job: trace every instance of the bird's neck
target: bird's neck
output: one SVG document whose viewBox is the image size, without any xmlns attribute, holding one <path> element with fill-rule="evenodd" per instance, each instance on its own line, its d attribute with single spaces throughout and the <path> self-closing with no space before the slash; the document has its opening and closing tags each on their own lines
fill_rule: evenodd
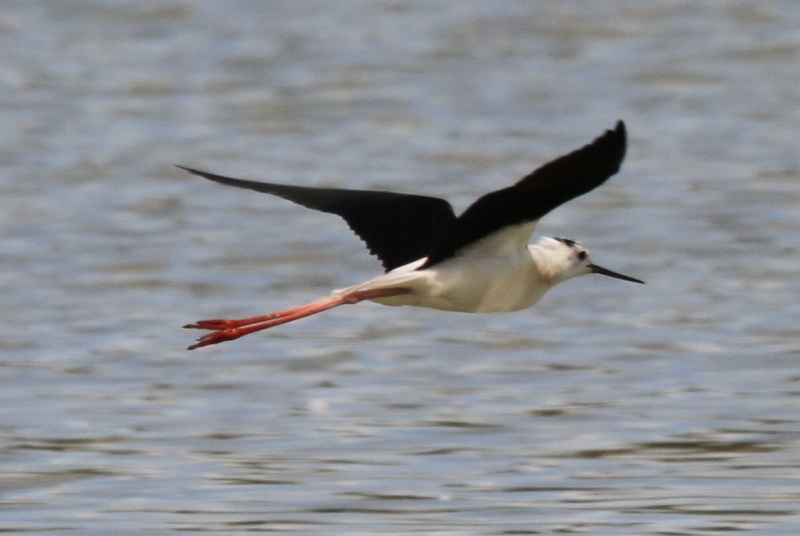
<svg viewBox="0 0 800 536">
<path fill-rule="evenodd" d="M 536 268 L 537 275 L 542 285 L 549 288 L 564 280 L 562 276 L 563 272 L 563 268 L 557 258 L 552 255 L 552 251 L 548 248 L 539 244 L 534 244 L 528 246 L 532 260 Z"/>
</svg>

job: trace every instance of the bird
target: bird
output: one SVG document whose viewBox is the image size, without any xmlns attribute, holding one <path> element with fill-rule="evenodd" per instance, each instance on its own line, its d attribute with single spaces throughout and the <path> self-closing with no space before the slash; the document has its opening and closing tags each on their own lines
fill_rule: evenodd
<svg viewBox="0 0 800 536">
<path fill-rule="evenodd" d="M 182 326 L 191 329 L 210 330 L 186 349 L 190 350 L 223 342 L 312 315 L 343 305 L 369 301 L 391 306 L 407 305 L 449 311 L 481 313 L 518 311 L 534 305 L 556 284 L 582 275 L 598 274 L 625 281 L 643 284 L 641 280 L 603 268 L 590 260 L 587 248 L 576 240 L 560 237 L 544 237 L 534 244 L 527 244 L 539 220 L 555 208 L 598 187 L 619 171 L 626 152 L 627 138 L 625 123 L 619 119 L 616 125 L 583 147 L 563 155 L 536 169 L 512 185 L 481 196 L 458 216 L 446 200 L 430 196 L 381 191 L 285 185 L 226 177 L 179 165 L 182 170 L 221 184 L 271 194 L 305 207 L 341 217 L 381 263 L 385 272 L 368 280 L 333 292 L 327 296 L 299 306 L 262 315 L 235 319 L 221 318 L 202 320 Z"/>
</svg>

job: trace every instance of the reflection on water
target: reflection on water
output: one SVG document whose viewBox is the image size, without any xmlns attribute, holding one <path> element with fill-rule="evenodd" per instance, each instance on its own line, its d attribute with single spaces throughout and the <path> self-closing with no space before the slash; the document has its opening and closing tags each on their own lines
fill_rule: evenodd
<svg viewBox="0 0 800 536">
<path fill-rule="evenodd" d="M 0 13 L 0 38 L 5 40 L 0 89 L 7 104 L 0 127 L 0 222 L 3 307 L 0 505 L 3 531 L 138 534 L 147 531 L 453 534 L 700 534 L 736 531 L 796 535 L 800 526 L 798 482 L 797 205 L 799 198 L 796 106 L 799 9 L 792 2 L 703 4 L 614 1 L 601 12 L 573 4 L 421 3 L 373 3 L 14 3 Z M 194 335 L 178 327 L 196 318 L 257 313 L 300 303 L 379 272 L 379 267 L 339 220 L 272 199 L 223 188 L 186 176 L 171 164 L 185 164 L 256 180 L 397 190 L 447 196 L 459 210 L 478 195 L 511 182 L 543 162 L 590 140 L 620 117 L 628 123 L 631 143 L 624 169 L 607 186 L 549 216 L 539 231 L 581 239 L 600 263 L 644 278 L 644 288 L 588 276 L 558 287 L 532 310 L 506 315 L 465 315 L 364 304 L 341 309 L 259 336 L 189 354 L 183 350 Z"/>
</svg>

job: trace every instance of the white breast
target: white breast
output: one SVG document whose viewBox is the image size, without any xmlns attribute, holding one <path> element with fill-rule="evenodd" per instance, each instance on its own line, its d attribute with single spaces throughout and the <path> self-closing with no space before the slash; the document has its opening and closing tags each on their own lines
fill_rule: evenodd
<svg viewBox="0 0 800 536">
<path fill-rule="evenodd" d="M 373 300 L 384 305 L 410 305 L 451 311 L 474 312 L 503 312 L 520 310 L 531 306 L 541 298 L 549 287 L 542 284 L 530 255 L 519 255 L 518 258 L 484 259 L 480 262 L 466 262 L 458 257 L 425 270 L 415 270 L 413 266 L 423 263 L 421 261 L 401 268 L 372 280 L 359 288 L 379 288 L 401 287 L 411 289 L 408 294 Z"/>
<path fill-rule="evenodd" d="M 421 259 L 375 278 L 362 284 L 336 292 L 385 288 L 404 288 L 410 291 L 406 294 L 372 300 L 385 305 L 410 305 L 451 311 L 472 312 L 509 312 L 529 307 L 538 301 L 552 285 L 540 275 L 541 271 L 527 242 L 536 222 L 527 223 L 507 227 L 461 250 L 453 257 L 428 268 L 419 270 L 426 260 Z"/>
</svg>

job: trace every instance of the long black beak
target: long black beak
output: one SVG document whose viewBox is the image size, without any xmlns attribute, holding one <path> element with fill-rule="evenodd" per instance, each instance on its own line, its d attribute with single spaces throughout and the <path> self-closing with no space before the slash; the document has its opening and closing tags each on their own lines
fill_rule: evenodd
<svg viewBox="0 0 800 536">
<path fill-rule="evenodd" d="M 589 269 L 594 273 L 599 274 L 618 279 L 630 282 L 644 284 L 644 281 L 615 272 L 599 266 L 594 264 L 590 264 Z"/>
</svg>

